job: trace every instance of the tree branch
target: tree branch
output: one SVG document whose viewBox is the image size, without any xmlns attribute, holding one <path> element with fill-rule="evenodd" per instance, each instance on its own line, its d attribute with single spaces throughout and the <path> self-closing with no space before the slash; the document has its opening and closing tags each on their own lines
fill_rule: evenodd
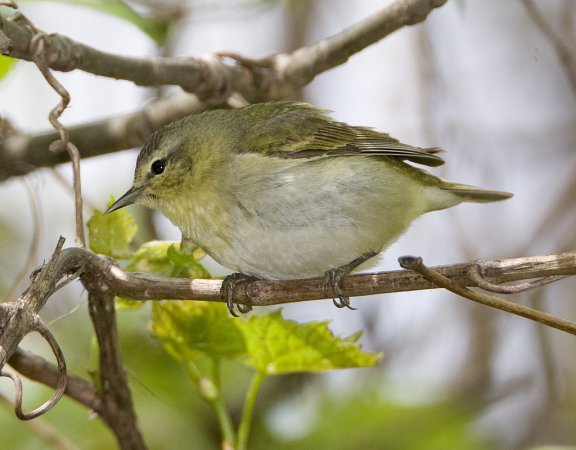
<svg viewBox="0 0 576 450">
<path fill-rule="evenodd" d="M 190 299 L 212 301 L 223 301 L 220 293 L 222 280 L 165 278 L 124 271 L 111 259 L 81 251 L 86 255 L 86 270 L 96 271 L 110 290 L 121 296 L 143 300 L 179 299 L 183 300 Z M 469 275 L 471 267 L 478 267 L 483 279 L 495 284 L 520 280 L 545 277 L 556 275 L 576 275 L 576 251 L 551 255 L 497 260 L 475 261 L 453 265 L 435 267 L 437 271 L 461 286 L 475 287 L 477 284 Z M 321 277 L 312 279 L 277 281 L 261 280 L 237 285 L 234 292 L 235 302 L 257 306 L 266 306 L 304 301 L 325 299 L 333 293 L 325 293 L 321 287 Z M 439 288 L 434 284 L 415 272 L 401 270 L 375 273 L 350 275 L 342 280 L 342 290 L 346 296 L 360 296 Z M 66 249 L 77 254 L 82 250 Z"/>
<path fill-rule="evenodd" d="M 120 448 L 125 449 L 146 449 L 144 441 L 139 429 L 129 386 L 122 362 L 119 345 L 115 314 L 115 299 L 114 294 L 108 291 L 98 278 L 98 272 L 85 271 L 82 277 L 82 281 L 89 292 L 88 297 L 89 310 L 98 343 L 99 353 L 99 373 L 101 385 L 100 397 L 102 401 L 102 410 L 100 416 L 103 420 L 115 434 Z"/>
<path fill-rule="evenodd" d="M 49 262 L 34 274 L 31 286 L 22 297 L 13 303 L 4 303 L 0 305 L 0 370 L 16 351 L 18 345 L 26 334 L 37 329 L 38 319 L 37 313 L 56 290 L 58 281 L 68 274 L 76 275 L 81 274 L 83 283 L 89 292 L 89 308 L 99 345 L 100 355 L 101 402 L 96 401 L 90 394 L 94 390 L 89 390 L 77 399 L 83 402 L 89 402 L 94 409 L 115 434 L 122 448 L 140 449 L 145 447 L 137 425 L 129 388 L 120 357 L 115 317 L 114 296 L 99 279 L 100 274 L 88 264 L 94 258 L 103 259 L 82 248 L 68 248 L 62 252 L 63 238 L 60 238 L 56 249 Z M 82 389 L 86 388 L 87 384 L 82 384 Z"/>
<path fill-rule="evenodd" d="M 178 299 L 185 300 L 191 299 L 223 302 L 220 292 L 222 280 L 165 278 L 124 271 L 111 259 L 80 248 L 67 248 L 53 258 L 49 264 L 40 272 L 44 288 L 41 302 L 32 303 L 29 308 L 36 311 L 53 291 L 56 281 L 67 273 L 82 273 L 87 290 L 142 300 Z M 550 255 L 496 260 L 476 261 L 433 268 L 459 286 L 476 287 L 478 274 L 487 282 L 495 284 L 520 280 L 562 275 L 576 275 L 576 251 Z M 235 303 L 266 306 L 303 301 L 325 299 L 333 294 L 322 290 L 320 277 L 311 279 L 280 281 L 259 280 L 237 285 L 234 291 Z M 342 292 L 349 297 L 438 288 L 435 284 L 427 280 L 419 274 L 409 271 L 390 271 L 377 273 L 351 275 L 342 280 Z M 20 312 L 28 309 L 24 303 L 18 308 L 9 302 L 0 308 L 0 355 L 4 362 L 12 355 L 21 338 L 27 333 L 21 323 L 26 323 L 27 315 Z M 40 289 L 36 280 L 23 298 L 28 298 Z M 17 336 L 9 331 L 13 329 L 19 330 Z M 43 274 L 51 267 L 50 275 Z M 478 273 L 471 277 L 472 272 Z M 16 305 L 22 303 L 22 298 Z"/>
<path fill-rule="evenodd" d="M 571 321 L 565 320 L 526 306 L 516 304 L 512 302 L 494 297 L 481 292 L 473 291 L 464 287 L 460 286 L 438 272 L 424 265 L 422 258 L 409 256 L 400 258 L 400 263 L 402 267 L 418 272 L 428 280 L 439 286 L 449 290 L 460 296 L 484 305 L 517 315 L 535 321 L 571 334 L 576 335 L 576 323 Z M 544 279 L 558 279 L 554 275 Z"/>
<path fill-rule="evenodd" d="M 307 47 L 302 47 L 291 53 L 274 55 L 260 59 L 247 58 L 228 52 L 222 52 L 198 58 L 133 58 L 102 52 L 58 34 L 43 35 L 44 56 L 49 68 L 62 71 L 81 70 L 98 75 L 128 80 L 143 86 L 177 85 L 190 92 L 194 92 L 197 97 L 177 95 L 149 106 L 141 112 L 76 127 L 69 128 L 69 139 L 77 146 L 82 158 L 113 152 L 141 145 L 149 134 L 165 124 L 191 113 L 200 111 L 213 104 L 222 104 L 234 91 L 250 101 L 263 101 L 288 97 L 313 80 L 318 74 L 344 63 L 353 55 L 402 27 L 423 21 L 432 10 L 443 5 L 448 0 L 402 0 L 395 3 L 375 14 L 333 36 Z M 57 135 L 51 132 L 32 135 L 0 130 L 0 181 L 32 171 L 39 167 L 51 166 L 66 161 L 65 155 L 45 151 Z M 0 17 L 0 53 L 24 60 L 33 60 L 33 31 L 23 24 Z M 231 58 L 235 63 L 231 65 L 224 61 Z"/>
<path fill-rule="evenodd" d="M 303 86 L 309 83 L 319 74 L 346 62 L 350 57 L 402 27 L 416 24 L 424 21 L 433 9 L 443 6 L 447 0 L 409 0 L 407 1 L 397 1 L 387 7 L 337 34 L 308 47 L 303 47 L 289 54 L 272 56 L 275 71 L 282 80 L 290 80 L 291 85 Z"/>
<path fill-rule="evenodd" d="M 23 337 L 30 332 L 36 330 L 39 319 L 37 314 L 51 295 L 55 292 L 57 282 L 64 274 L 76 272 L 74 268 L 69 265 L 73 259 L 65 257 L 60 259 L 60 253 L 64 242 L 63 238 L 61 238 L 50 261 L 32 275 L 32 283 L 22 297 L 13 303 L 4 303 L 0 305 L 0 370 L 4 365 L 8 358 L 13 354 Z"/>
<path fill-rule="evenodd" d="M 78 148 L 81 158 L 86 158 L 119 151 L 140 146 L 152 132 L 164 125 L 187 115 L 206 109 L 206 105 L 191 94 L 180 93 L 149 104 L 140 111 L 123 116 L 115 117 L 68 128 L 69 138 Z M 59 138 L 57 132 L 51 131 L 27 135 L 5 125 L 5 130 L 0 129 L 0 182 L 14 176 L 24 175 L 40 167 L 48 167 L 68 161 L 66 153 L 46 151 L 51 143 Z"/>
<path fill-rule="evenodd" d="M 126 272 L 112 259 L 75 247 L 62 250 L 60 240 L 53 257 L 35 276 L 30 288 L 18 302 L 0 304 L 0 369 L 7 360 L 24 373 L 47 384 L 54 385 L 54 368 L 16 351 L 18 343 L 31 327 L 29 320 L 55 290 L 59 279 L 68 274 L 79 274 L 89 294 L 89 307 L 100 348 L 100 371 L 102 390 L 98 396 L 88 381 L 73 377 L 66 391 L 71 397 L 95 410 L 114 432 L 122 448 L 145 448 L 137 423 L 130 392 L 120 356 L 114 309 L 114 296 L 119 295 L 142 300 L 187 299 L 218 301 L 223 302 L 220 292 L 222 280 L 162 278 L 138 273 Z M 433 269 L 451 284 L 450 288 L 459 293 L 458 287 L 481 285 L 493 289 L 495 284 L 520 280 L 576 274 L 576 251 L 552 255 L 496 260 L 475 261 L 448 266 L 441 266 Z M 303 280 L 275 281 L 258 280 L 235 286 L 234 296 L 237 303 L 261 306 L 327 298 L 333 294 L 322 291 L 320 278 Z M 390 271 L 377 273 L 352 275 L 342 279 L 342 289 L 345 295 L 354 296 L 437 288 L 436 281 L 429 281 L 420 274 L 409 271 Z M 576 324 L 538 311 L 533 313 L 522 307 L 522 315 L 542 323 L 564 330 L 575 329 Z M 507 306 L 500 308 L 513 313 L 517 308 Z M 485 305 L 499 307 L 493 301 L 482 301 Z"/>
<path fill-rule="evenodd" d="M 309 47 L 303 47 L 289 54 L 274 55 L 260 60 L 238 57 L 230 53 L 208 55 L 201 57 L 159 57 L 149 58 L 129 57 L 103 52 L 59 34 L 46 35 L 46 61 L 51 69 L 62 71 L 81 70 L 101 76 L 132 81 L 141 86 L 176 85 L 196 94 L 200 99 L 222 102 L 233 92 L 238 92 L 250 102 L 286 97 L 311 81 L 316 75 L 347 61 L 349 57 L 402 27 L 422 22 L 432 10 L 445 4 L 447 0 L 400 0 L 337 34 Z M 26 27 L 16 22 L 0 18 L 0 53 L 20 59 L 33 60 L 32 44 L 33 33 Z M 221 56 L 231 56 L 237 64 L 227 65 Z"/>
<path fill-rule="evenodd" d="M 7 362 L 21 374 L 31 379 L 42 383 L 56 389 L 58 382 L 58 369 L 55 365 L 32 353 L 22 350 L 18 348 Z M 102 416 L 102 401 L 98 395 L 94 386 L 91 382 L 77 376 L 69 373 L 65 394 L 80 403 Z"/>
<path fill-rule="evenodd" d="M 28 310 L 37 311 L 53 291 L 56 281 L 68 273 L 81 273 L 89 291 L 104 292 L 108 295 L 119 295 L 140 300 L 191 299 L 223 302 L 220 292 L 222 280 L 165 278 L 124 271 L 111 259 L 80 248 L 67 248 L 53 258 L 49 264 L 40 273 L 41 287 L 36 285 L 40 282 L 36 279 L 23 298 L 16 303 L 5 303 L 0 310 L 0 353 L 3 357 L 2 364 L 12 355 L 21 339 L 26 333 L 27 314 L 21 313 Z M 473 267 L 485 281 L 495 284 L 520 280 L 562 275 L 576 275 L 576 251 L 551 255 L 495 260 L 476 261 L 433 268 L 438 272 L 460 286 L 474 287 L 478 285 L 470 275 Z M 280 281 L 259 280 L 237 285 L 234 292 L 235 303 L 266 306 L 303 301 L 325 299 L 333 294 L 322 291 L 320 277 L 311 279 Z M 342 280 L 342 290 L 346 296 L 360 296 L 438 288 L 435 284 L 416 273 L 402 270 L 376 273 L 351 275 Z M 41 301 L 29 299 L 37 299 L 38 290 L 42 291 Z M 10 330 L 19 330 L 16 335 Z"/>
</svg>

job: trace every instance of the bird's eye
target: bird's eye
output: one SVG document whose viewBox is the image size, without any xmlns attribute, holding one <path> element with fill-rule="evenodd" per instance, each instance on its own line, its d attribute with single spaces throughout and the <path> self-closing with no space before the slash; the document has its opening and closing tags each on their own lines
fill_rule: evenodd
<svg viewBox="0 0 576 450">
<path fill-rule="evenodd" d="M 159 175 L 163 173 L 165 169 L 165 161 L 161 159 L 153 162 L 151 166 L 151 170 L 155 175 Z"/>
</svg>

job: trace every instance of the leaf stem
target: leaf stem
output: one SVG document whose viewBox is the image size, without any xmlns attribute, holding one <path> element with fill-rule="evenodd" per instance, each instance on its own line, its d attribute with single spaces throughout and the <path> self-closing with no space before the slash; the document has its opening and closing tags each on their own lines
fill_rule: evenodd
<svg viewBox="0 0 576 450">
<path fill-rule="evenodd" d="M 222 448 L 228 448 L 235 442 L 236 436 L 230 415 L 227 410 L 221 395 L 220 380 L 220 359 L 212 359 L 212 373 L 209 377 L 202 374 L 198 367 L 193 363 L 189 362 L 185 364 L 186 370 L 196 384 L 200 396 L 209 403 L 215 412 L 224 442 L 229 444 L 227 446 L 223 444 Z"/>
<path fill-rule="evenodd" d="M 216 396 L 210 401 L 216 413 L 223 439 L 229 445 L 222 445 L 222 448 L 227 448 L 232 446 L 236 439 L 236 435 L 230 415 L 223 400 L 221 393 L 220 370 L 221 365 L 219 359 L 214 359 L 213 363 L 212 380 L 216 388 Z"/>
<path fill-rule="evenodd" d="M 249 433 L 252 421 L 256 398 L 265 375 L 262 371 L 257 371 L 251 381 L 247 392 L 241 421 L 238 432 L 238 440 L 236 450 L 246 450 L 248 441 Z"/>
</svg>

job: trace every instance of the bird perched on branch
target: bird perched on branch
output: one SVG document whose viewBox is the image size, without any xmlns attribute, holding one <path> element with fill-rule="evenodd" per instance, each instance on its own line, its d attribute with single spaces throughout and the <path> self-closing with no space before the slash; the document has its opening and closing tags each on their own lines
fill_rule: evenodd
<svg viewBox="0 0 576 450">
<path fill-rule="evenodd" d="M 308 104 L 284 101 L 256 104 L 233 110 L 214 110 L 185 117 L 158 130 L 146 142 L 137 159 L 133 186 L 109 208 L 110 212 L 134 203 L 145 205 L 164 214 L 190 239 L 222 265 L 239 272 L 223 281 L 223 293 L 233 314 L 233 288 L 236 283 L 250 277 L 278 280 L 323 277 L 322 285 L 328 296 L 337 297 L 335 305 L 349 308 L 349 299 L 340 289 L 340 280 L 360 265 L 384 250 L 398 238 L 415 219 L 426 212 L 448 208 L 463 202 L 493 202 L 510 198 L 512 194 L 443 180 L 405 162 L 434 166 L 443 164 L 438 148 L 420 148 L 401 143 L 387 134 L 364 127 L 353 126 L 332 120 L 325 111 Z"/>
</svg>

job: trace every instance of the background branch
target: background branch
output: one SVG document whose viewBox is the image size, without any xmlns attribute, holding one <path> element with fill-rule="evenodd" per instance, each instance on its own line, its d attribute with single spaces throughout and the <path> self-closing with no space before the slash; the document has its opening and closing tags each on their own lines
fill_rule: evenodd
<svg viewBox="0 0 576 450">
<path fill-rule="evenodd" d="M 165 57 L 147 58 L 129 57 L 103 52 L 59 34 L 47 34 L 45 53 L 47 63 L 51 69 L 62 71 L 80 70 L 101 76 L 132 81 L 142 86 L 176 85 L 204 100 L 220 102 L 234 92 L 238 92 L 250 102 L 285 97 L 310 82 L 316 75 L 347 61 L 349 57 L 402 27 L 422 22 L 432 10 L 445 4 L 447 0 L 404 0 L 395 2 L 390 6 L 337 34 L 309 47 L 304 47 L 289 54 L 276 55 L 261 59 L 233 57 L 238 64 L 229 65 L 217 54 L 200 57 Z M 33 60 L 31 47 L 33 35 L 28 28 L 0 17 L 0 53 L 20 59 Z M 220 54 L 230 56 L 231 52 Z"/>
<path fill-rule="evenodd" d="M 88 300 L 90 314 L 98 342 L 99 356 L 100 397 L 102 401 L 102 410 L 101 418 L 115 434 L 120 448 L 125 449 L 145 449 L 146 447 L 138 426 L 130 389 L 124 369 L 120 353 L 115 313 L 115 298 L 113 293 L 106 292 L 98 278 L 98 274 L 94 272 L 85 272 L 81 279 L 89 291 Z"/>
<path fill-rule="evenodd" d="M 287 55 L 277 55 L 272 57 L 274 66 L 278 75 L 283 81 L 289 80 L 290 84 L 303 86 L 309 83 L 318 75 L 323 72 L 345 63 L 350 57 L 402 27 L 419 23 L 425 20 L 428 15 L 432 10 L 445 4 L 447 0 L 411 0 L 407 1 L 397 1 L 389 6 L 335 35 L 325 39 L 311 46 L 301 48 Z M 285 83 L 279 83 L 280 87 Z"/>
<path fill-rule="evenodd" d="M 198 58 L 139 58 L 120 56 L 100 51 L 58 34 L 44 35 L 44 58 L 49 68 L 62 71 L 81 70 L 102 76 L 128 80 L 142 86 L 177 85 L 190 92 L 194 92 L 195 96 L 175 95 L 150 105 L 142 111 L 122 117 L 108 119 L 68 129 L 70 141 L 76 145 L 82 158 L 123 150 L 141 145 L 150 134 L 163 125 L 191 113 L 201 111 L 210 105 L 221 104 L 235 91 L 250 102 L 270 100 L 289 97 L 309 83 L 319 74 L 344 63 L 354 54 L 373 44 L 402 27 L 423 21 L 432 10 L 443 5 L 447 0 L 406 0 L 397 2 L 341 32 L 308 47 L 302 47 L 291 53 L 275 55 L 259 59 L 246 58 L 229 52 L 222 52 Z M 66 161 L 65 156 L 44 151 L 57 135 L 52 132 L 28 135 L 13 131 L 0 136 L 0 181 L 32 171 L 39 167 L 52 166 Z M 33 31 L 24 25 L 0 17 L 0 53 L 24 60 L 33 60 Z M 225 59 L 232 59 L 235 64 L 226 64 Z"/>
<path fill-rule="evenodd" d="M 78 148 L 81 158 L 85 158 L 102 155 L 140 146 L 152 132 L 164 125 L 187 115 L 206 109 L 206 105 L 192 94 L 180 93 L 151 103 L 139 111 L 127 115 L 110 118 L 77 126 L 68 127 L 69 138 Z M 0 182 L 12 177 L 24 175 L 40 167 L 48 167 L 68 161 L 67 154 L 46 151 L 51 143 L 59 138 L 58 132 L 53 131 L 31 134 L 26 134 L 12 129 L 0 134 Z"/>
<path fill-rule="evenodd" d="M 52 292 L 57 281 L 66 273 L 82 273 L 82 280 L 91 295 L 106 295 L 99 301 L 107 305 L 109 296 L 119 295 L 130 298 L 145 300 L 177 299 L 184 300 L 202 300 L 223 302 L 220 292 L 222 281 L 209 279 L 164 278 L 138 273 L 127 272 L 120 268 L 114 260 L 80 248 L 67 248 L 60 254 L 56 252 L 48 266 L 41 271 L 42 285 L 48 285 L 44 292 Z M 496 284 L 513 281 L 561 275 L 576 275 L 576 251 L 551 255 L 508 259 L 475 261 L 453 265 L 437 267 L 433 269 L 459 286 L 475 287 L 476 283 L 470 275 L 471 269 L 475 267 L 485 281 Z M 257 306 L 266 306 L 310 300 L 326 299 L 327 295 L 320 286 L 321 277 L 301 280 L 278 281 L 260 280 L 237 285 L 234 291 L 235 302 Z M 342 280 L 342 290 L 346 296 L 359 296 L 439 288 L 418 273 L 402 270 L 376 273 L 350 275 Z M 3 304 L 3 323 L 9 323 L 1 328 L 5 331 L 0 337 L 0 350 L 3 350 L 4 362 L 13 354 L 19 341 L 14 339 L 6 341 L 11 329 L 24 330 L 20 321 L 26 321 L 26 316 L 18 319 L 18 312 L 26 308 L 15 309 L 11 304 Z M 116 329 L 112 328 L 105 333 L 101 332 L 101 337 L 108 336 L 111 341 L 116 341 Z M 120 372 L 121 368 L 114 359 L 118 356 L 108 356 Z M 39 289 L 34 284 L 24 298 Z M 100 313 L 114 314 L 102 306 Z M 101 327 L 103 320 L 95 320 L 95 327 Z M 120 377 L 119 371 L 111 376 Z M 118 344 L 106 344 L 112 347 Z"/>
<path fill-rule="evenodd" d="M 115 433 L 122 448 L 145 448 L 137 423 L 130 392 L 119 349 L 114 306 L 115 295 L 147 300 L 176 299 L 189 299 L 223 301 L 220 294 L 221 280 L 163 278 L 124 271 L 112 259 L 98 255 L 81 248 L 69 248 L 60 252 L 61 240 L 51 261 L 40 273 L 43 285 L 54 286 L 65 273 L 81 273 L 81 279 L 89 293 L 89 308 L 99 345 L 100 355 L 101 392 L 97 393 L 91 383 L 78 377 L 70 376 L 66 390 L 66 394 L 95 411 Z M 434 268 L 435 272 L 440 274 L 454 286 L 468 292 L 463 286 L 475 286 L 480 275 L 484 281 L 495 284 L 517 280 L 576 274 L 576 251 L 552 255 L 507 259 L 477 261 Z M 326 298 L 320 284 L 320 278 L 313 279 L 286 281 L 257 281 L 237 286 L 235 293 L 236 301 L 260 306 Z M 351 296 L 436 288 L 440 286 L 434 281 L 428 281 L 426 276 L 408 270 L 352 275 L 342 281 L 344 293 Z M 0 347 L 12 366 L 24 375 L 53 387 L 58 383 L 56 367 L 41 358 L 16 349 L 11 352 L 5 343 L 6 333 L 0 336 Z M 19 329 L 24 329 L 13 309 L 4 304 L 1 308 L 4 314 L 12 314 L 8 321 Z M 546 324 L 553 326 L 562 320 L 546 314 Z M 476 277 L 470 277 L 470 273 L 476 271 Z M 37 291 L 32 284 L 31 292 Z M 53 292 L 49 287 L 45 292 Z"/>
<path fill-rule="evenodd" d="M 58 382 L 58 370 L 57 366 L 47 361 L 43 358 L 32 353 L 18 348 L 7 362 L 21 374 L 31 379 L 42 383 L 56 389 Z M 100 415 L 105 414 L 102 405 L 102 401 L 92 383 L 75 375 L 69 373 L 65 394 Z"/>
</svg>

